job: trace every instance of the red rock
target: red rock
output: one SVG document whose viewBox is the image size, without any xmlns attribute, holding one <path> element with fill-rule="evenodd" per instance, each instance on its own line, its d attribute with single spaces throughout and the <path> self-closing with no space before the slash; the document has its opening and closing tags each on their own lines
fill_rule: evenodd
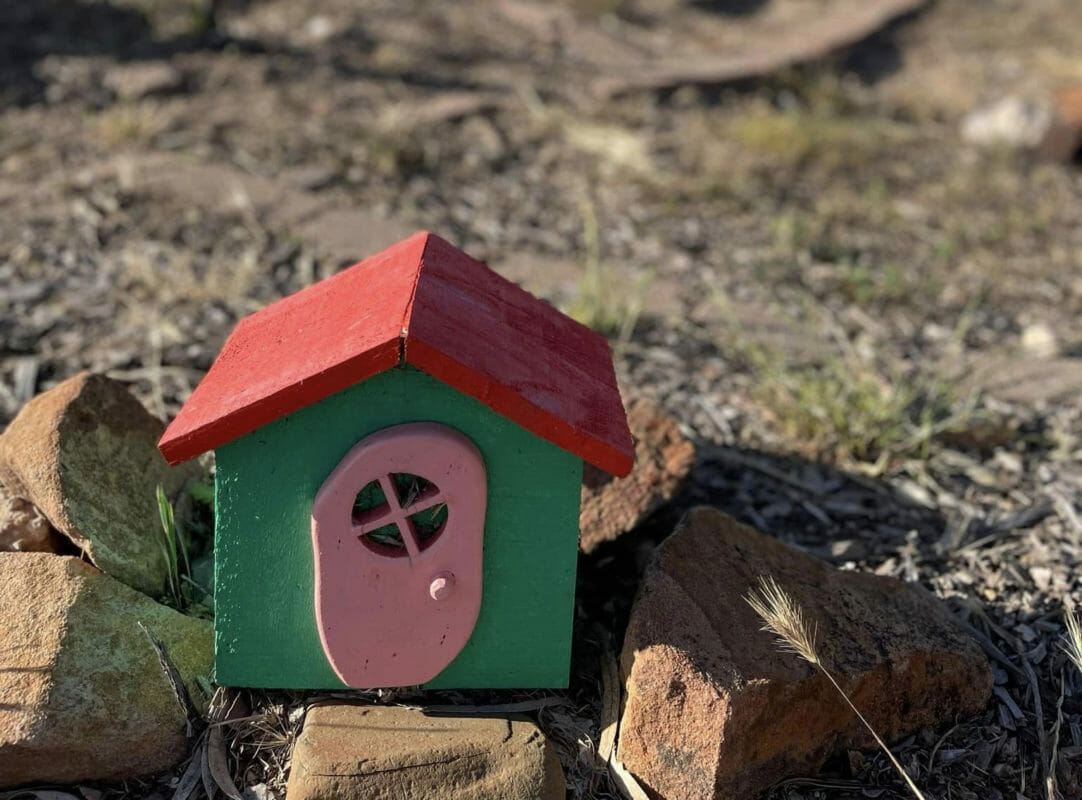
<svg viewBox="0 0 1082 800">
<path fill-rule="evenodd" d="M 1039 154 L 1048 159 L 1060 162 L 1071 162 L 1082 149 L 1082 87 L 1074 87 L 1058 92 L 1053 99 L 1051 123 L 1039 148 Z"/>
<path fill-rule="evenodd" d="M 647 517 L 676 494 L 694 465 L 695 453 L 693 444 L 682 434 L 676 421 L 650 400 L 632 395 L 628 401 L 628 423 L 635 441 L 635 463 L 630 475 L 624 478 L 616 478 L 590 465 L 585 465 L 580 514 L 580 550 L 589 554 L 604 542 L 611 541 L 642 523 Z"/>
<path fill-rule="evenodd" d="M 831 754 L 875 746 L 867 733 L 820 673 L 793 654 L 781 652 L 743 598 L 762 576 L 771 576 L 792 595 L 819 629 L 819 655 L 879 733 L 891 742 L 925 726 L 938 726 L 982 709 L 991 695 L 992 675 L 984 655 L 931 594 L 894 580 L 867 574 L 838 571 L 710 508 L 691 511 L 658 550 L 644 577 L 625 639 L 621 663 L 627 694 L 620 732 L 619 759 L 655 796 L 672 800 L 745 800 L 786 777 L 814 774 Z"/>
</svg>

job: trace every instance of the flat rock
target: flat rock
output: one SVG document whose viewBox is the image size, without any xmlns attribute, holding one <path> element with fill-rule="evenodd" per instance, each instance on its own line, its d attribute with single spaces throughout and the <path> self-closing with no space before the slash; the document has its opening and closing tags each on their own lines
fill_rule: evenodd
<svg viewBox="0 0 1082 800">
<path fill-rule="evenodd" d="M 77 558 L 38 553 L 0 553 L 0 649 L 4 654 L 0 678 L 0 786 L 127 778 L 172 768 L 186 753 L 186 719 L 146 634 L 138 627 L 141 622 L 163 645 L 194 698 L 200 698 L 195 676 L 211 674 L 213 629 L 209 622 L 191 618 L 156 603 Z"/>
<path fill-rule="evenodd" d="M 781 651 L 743 598 L 762 576 L 773 576 L 817 625 L 820 657 L 880 734 L 890 743 L 925 726 L 938 726 L 982 710 L 991 695 L 992 673 L 984 656 L 934 597 L 918 588 L 875 575 L 838 571 L 712 509 L 693 509 L 658 550 L 643 579 L 625 639 L 621 662 L 627 698 L 620 729 L 619 758 L 658 798 L 745 800 L 784 778 L 814 774 L 831 754 L 875 746 L 866 731 L 820 673 L 796 656 Z"/>
<path fill-rule="evenodd" d="M 422 710 L 391 706 L 322 705 L 310 709 L 295 747 L 287 792 L 288 800 L 374 800 L 413 797 L 429 800 L 564 800 L 565 785 L 561 767 L 553 749 L 536 725 L 524 718 L 427 716 Z"/>
<path fill-rule="evenodd" d="M 585 465 L 580 514 L 580 550 L 589 554 L 604 542 L 611 541 L 640 524 L 655 510 L 674 496 L 694 465 L 695 452 L 692 443 L 682 434 L 676 421 L 655 404 L 645 398 L 632 396 L 628 403 L 628 422 L 635 441 L 635 464 L 632 472 L 625 478 L 615 478 L 589 465 Z"/>
<path fill-rule="evenodd" d="M 83 372 L 29 401 L 0 437 L 0 479 L 12 493 L 33 503 L 56 529 L 71 539 L 103 571 L 131 586 L 155 597 L 162 592 L 167 575 L 155 489 L 161 483 L 169 497 L 174 499 L 186 482 L 201 473 L 194 463 L 170 469 L 156 448 L 164 427 L 120 383 L 100 375 Z"/>
</svg>

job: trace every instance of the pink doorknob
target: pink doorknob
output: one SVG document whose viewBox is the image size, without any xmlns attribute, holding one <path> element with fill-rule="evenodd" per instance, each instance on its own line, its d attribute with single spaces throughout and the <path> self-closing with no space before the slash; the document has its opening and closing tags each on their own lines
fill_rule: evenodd
<svg viewBox="0 0 1082 800">
<path fill-rule="evenodd" d="M 454 575 L 449 572 L 441 572 L 430 582 L 429 591 L 430 597 L 434 600 L 442 600 L 448 597 L 454 584 Z"/>
</svg>

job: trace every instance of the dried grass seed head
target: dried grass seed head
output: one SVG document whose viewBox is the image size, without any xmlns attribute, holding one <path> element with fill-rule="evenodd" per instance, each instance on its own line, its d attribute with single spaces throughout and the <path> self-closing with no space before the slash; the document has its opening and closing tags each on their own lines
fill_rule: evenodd
<svg viewBox="0 0 1082 800">
<path fill-rule="evenodd" d="M 809 625 L 800 606 L 779 585 L 774 578 L 760 576 L 758 589 L 750 592 L 745 596 L 745 600 L 762 620 L 764 624 L 761 629 L 777 636 L 782 649 L 797 655 L 814 665 L 819 665 L 820 661 L 816 648 L 817 627 L 813 624 Z"/>
</svg>

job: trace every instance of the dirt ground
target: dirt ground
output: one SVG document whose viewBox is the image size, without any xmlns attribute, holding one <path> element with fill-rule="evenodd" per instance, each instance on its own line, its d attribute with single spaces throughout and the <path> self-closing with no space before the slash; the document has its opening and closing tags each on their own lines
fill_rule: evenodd
<svg viewBox="0 0 1082 800">
<path fill-rule="evenodd" d="M 997 695 L 984 716 L 911 737 L 894 748 L 929 798 L 1082 798 L 1082 678 L 1062 655 L 1063 613 L 1082 600 L 1082 167 L 1043 161 L 1024 149 L 975 149 L 958 132 L 972 108 L 1010 96 L 1035 100 L 1082 82 L 1082 16 L 1075 0 L 941 0 L 901 15 L 850 46 L 808 53 L 807 39 L 873 5 L 842 0 L 464 0 L 455 3 L 327 0 L 40 1 L 0 3 L 0 422 L 8 421 L 27 398 L 84 368 L 127 381 L 153 411 L 170 417 L 198 381 L 237 319 L 412 232 L 427 227 L 612 337 L 622 382 L 660 400 L 697 443 L 699 458 L 686 492 L 642 529 L 581 561 L 575 683 L 564 704 L 544 706 L 539 721 L 560 746 L 574 797 L 620 797 L 590 756 L 599 730 L 599 656 L 618 647 L 639 569 L 683 508 L 705 501 L 841 566 L 918 581 L 946 600 L 996 663 Z M 254 695 L 247 699 L 267 720 L 231 738 L 239 782 L 280 788 L 282 752 L 302 698 Z M 854 755 L 770 792 L 770 798 L 903 797 L 906 791 L 882 755 Z M 172 776 L 101 788 L 106 798 L 170 793 Z M 736 81 L 731 69 L 791 50 L 753 75 Z"/>
</svg>

